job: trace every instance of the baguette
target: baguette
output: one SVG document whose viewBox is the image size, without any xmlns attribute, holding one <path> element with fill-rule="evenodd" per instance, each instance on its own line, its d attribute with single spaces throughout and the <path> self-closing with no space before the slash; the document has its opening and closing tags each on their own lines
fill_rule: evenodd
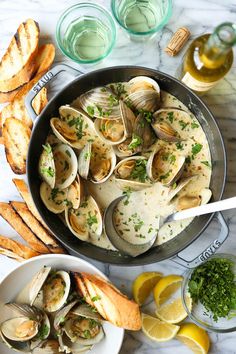
<svg viewBox="0 0 236 354">
<path fill-rule="evenodd" d="M 26 171 L 26 162 L 27 154 L 31 131 L 29 127 L 25 126 L 20 120 L 13 118 L 7 118 L 3 126 L 2 130 L 5 147 L 5 151 L 7 160 L 10 166 L 14 173 L 19 174 L 24 174 Z"/>
<path fill-rule="evenodd" d="M 13 178 L 12 180 L 21 196 L 25 202 L 28 207 L 28 208 L 38 221 L 47 229 L 48 229 L 47 225 L 45 224 L 37 210 L 35 206 L 31 196 L 27 185 L 25 181 L 22 179 Z"/>
<path fill-rule="evenodd" d="M 14 90 L 7 92 L 1 92 L 0 90 L 0 103 L 4 103 L 11 102 L 15 97 L 18 93 L 25 85 L 22 85 L 22 86 Z"/>
<path fill-rule="evenodd" d="M 24 202 L 11 201 L 10 204 L 20 216 L 23 220 L 28 226 L 31 230 L 48 248 L 52 253 L 59 253 L 63 254 L 65 253 L 62 247 L 57 243 L 53 237 L 39 222 L 30 211 L 27 206 Z"/>
<path fill-rule="evenodd" d="M 39 255 L 39 253 L 24 245 L 16 241 L 4 236 L 0 235 L 0 254 L 2 254 L 20 261 L 34 257 Z"/>
<path fill-rule="evenodd" d="M 139 307 L 134 301 L 130 300 L 124 295 L 113 285 L 104 279 L 95 275 L 84 273 L 74 273 L 77 289 L 81 296 L 83 296 L 88 303 L 99 312 L 102 317 L 106 320 L 117 326 L 130 330 L 141 330 L 141 317 Z"/>
<path fill-rule="evenodd" d="M 4 92 L 8 92 L 16 89 L 25 83 L 29 81 L 34 71 L 35 59 L 38 51 L 39 33 L 39 26 L 33 19 L 29 19 L 25 22 L 20 24 L 15 35 L 13 37 L 6 52 L 2 58 L 0 65 L 0 91 L 4 93 Z"/>
<path fill-rule="evenodd" d="M 35 75 L 41 74 L 47 71 L 51 66 L 54 60 L 55 56 L 55 46 L 52 44 L 45 44 L 41 46 L 40 46 L 38 51 L 38 55 L 37 55 L 34 69 Z"/>
<path fill-rule="evenodd" d="M 48 249 L 35 235 L 23 221 L 21 218 L 8 203 L 0 202 L 0 216 L 2 216 L 13 228 L 30 246 L 33 250 L 39 253 L 43 253 L 45 254 L 50 253 Z"/>
</svg>

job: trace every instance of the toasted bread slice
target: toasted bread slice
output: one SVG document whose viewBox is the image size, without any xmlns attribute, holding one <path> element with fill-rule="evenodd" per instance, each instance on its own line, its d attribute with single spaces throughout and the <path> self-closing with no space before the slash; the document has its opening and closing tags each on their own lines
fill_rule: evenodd
<svg viewBox="0 0 236 354">
<path fill-rule="evenodd" d="M 0 254 L 2 254 L 15 259 L 19 261 L 22 261 L 39 255 L 39 253 L 24 245 L 16 241 L 4 236 L 0 235 Z"/>
<path fill-rule="evenodd" d="M 24 222 L 21 218 L 15 211 L 12 206 L 7 203 L 1 202 L 0 203 L 0 216 L 2 216 L 15 230 L 31 247 L 31 248 L 37 252 L 46 254 L 50 253 L 48 248 L 42 243 Z"/>
<path fill-rule="evenodd" d="M 40 45 L 38 52 L 35 63 L 35 67 L 34 68 L 35 75 L 38 75 L 39 73 L 43 73 L 47 71 L 51 66 L 54 60 L 55 56 L 55 46 L 52 44 L 45 44 L 41 46 Z"/>
<path fill-rule="evenodd" d="M 5 147 L 5 151 L 8 162 L 14 173 L 19 174 L 24 174 L 26 171 L 26 162 L 27 154 L 31 131 L 29 127 L 25 126 L 24 123 L 17 119 L 13 118 L 7 118 L 3 126 L 3 136 Z"/>
<path fill-rule="evenodd" d="M 113 285 L 106 281 L 106 280 L 91 274 L 83 273 L 75 273 L 74 275 L 76 282 L 77 288 L 80 294 L 85 297 L 86 301 L 100 313 L 102 317 L 117 326 L 130 330 L 140 330 L 141 326 L 141 317 L 139 307 L 134 301 L 130 300 L 124 295 Z"/>
<path fill-rule="evenodd" d="M 17 94 L 24 86 L 23 84 L 22 86 L 14 90 L 7 92 L 1 92 L 0 90 L 0 103 L 5 103 L 10 102 L 14 99 Z"/>
<path fill-rule="evenodd" d="M 29 81 L 34 71 L 35 59 L 37 55 L 38 51 L 39 31 L 39 27 L 37 23 L 32 19 L 28 19 L 25 23 L 21 23 L 11 41 L 9 46 L 0 63 L 0 92 L 8 92 L 16 89 L 20 86 Z"/>
<path fill-rule="evenodd" d="M 23 220 L 28 226 L 31 230 L 47 247 L 52 253 L 60 253 L 62 254 L 66 252 L 63 249 L 56 241 L 53 237 L 39 222 L 30 211 L 27 206 L 24 202 L 11 201 L 10 204 L 20 216 Z"/>
<path fill-rule="evenodd" d="M 48 229 L 47 226 L 42 219 L 36 208 L 32 198 L 29 191 L 28 187 L 25 181 L 22 179 L 13 178 L 12 180 L 21 196 L 26 203 L 28 207 L 28 208 L 38 221 L 47 229 Z"/>
<path fill-rule="evenodd" d="M 20 98 L 16 98 L 10 103 L 4 107 L 0 113 L 0 137 L 2 134 L 2 127 L 4 123 L 7 118 L 13 118 L 11 117 L 18 119 L 24 123 L 24 125 L 29 126 L 27 127 L 32 128 L 32 120 L 27 112 L 24 101 L 24 96 Z M 48 101 L 47 100 L 47 89 L 43 88 L 36 96 L 33 101 L 33 107 L 36 113 L 39 114 L 46 105 Z"/>
</svg>

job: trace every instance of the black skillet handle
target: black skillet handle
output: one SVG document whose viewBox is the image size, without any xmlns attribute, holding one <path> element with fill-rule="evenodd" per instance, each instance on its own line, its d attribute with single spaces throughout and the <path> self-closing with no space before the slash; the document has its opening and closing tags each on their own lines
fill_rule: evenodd
<svg viewBox="0 0 236 354">
<path fill-rule="evenodd" d="M 186 259 L 181 256 L 181 252 L 172 258 L 170 259 L 177 263 L 187 268 L 193 268 L 199 265 L 213 255 L 217 250 L 221 246 L 228 236 L 229 232 L 229 229 L 222 214 L 223 213 L 217 212 L 216 215 L 217 219 L 221 226 L 221 230 L 219 236 L 199 255 L 194 259 L 190 261 L 187 261 Z"/>
<path fill-rule="evenodd" d="M 62 72 L 67 72 L 73 75 L 74 76 L 78 76 L 84 73 L 80 72 L 82 71 L 77 70 L 74 68 L 65 64 L 61 64 L 57 65 L 52 68 L 40 78 L 38 82 L 34 85 L 27 95 L 25 99 L 25 105 L 27 110 L 29 114 L 33 121 L 37 116 L 37 115 L 33 108 L 32 103 L 32 102 L 36 95 L 40 92 L 42 88 L 48 84 L 51 80 L 53 80 L 55 76 Z"/>
</svg>

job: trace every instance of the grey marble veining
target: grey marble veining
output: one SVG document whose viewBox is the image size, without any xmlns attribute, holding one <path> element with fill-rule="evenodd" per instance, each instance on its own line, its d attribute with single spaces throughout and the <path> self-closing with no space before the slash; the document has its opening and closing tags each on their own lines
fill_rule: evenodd
<svg viewBox="0 0 236 354">
<path fill-rule="evenodd" d="M 215 26 L 224 21 L 235 21 L 236 9 L 236 0 L 188 0 L 173 0 L 173 14 L 168 24 L 152 41 L 139 43 L 131 41 L 125 32 L 117 26 L 117 40 L 116 45 L 110 56 L 101 63 L 81 68 L 63 56 L 57 48 L 56 63 L 64 62 L 86 71 L 109 66 L 122 65 L 140 65 L 158 69 L 173 75 L 182 57 L 184 51 L 174 58 L 169 58 L 163 50 L 171 36 L 179 27 L 184 26 L 188 27 L 192 34 L 190 40 L 201 34 L 212 30 Z M 8 43 L 19 23 L 30 16 L 40 23 L 42 42 L 55 41 L 55 24 L 61 12 L 66 8 L 76 3 L 76 0 L 0 0 L 0 55 L 4 53 Z M 236 151 L 236 63 L 233 67 L 230 72 L 222 82 L 203 98 L 206 103 L 210 108 L 216 118 L 224 138 L 228 157 L 227 182 L 224 197 L 236 196 L 236 165 L 235 161 Z M 174 273 L 182 274 L 186 269 L 169 260 L 156 264 L 140 267 L 126 268 L 104 265 L 97 262 L 92 262 L 103 271 L 122 289 L 130 295 L 132 281 L 140 272 L 155 270 L 160 271 L 165 274 Z M 161 344 L 157 344 L 144 337 L 140 332 L 136 333 L 127 332 L 120 354 L 173 354 L 187 354 L 191 352 L 176 340 Z M 6 162 L 3 146 L 0 145 L 0 201 L 21 200 L 11 180 L 14 176 Z M 235 333 L 220 335 L 211 333 L 211 354 L 236 354 L 235 341 Z M 236 254 L 236 214 L 233 210 L 223 213 L 231 231 L 229 237 L 222 247 L 220 251 Z M 195 253 L 202 247 L 206 246 L 208 241 L 218 232 L 217 223 L 212 223 L 205 233 L 184 253 L 188 256 L 193 257 L 193 248 Z M 14 261 L 0 256 L 0 280 L 4 276 L 18 264 Z M 18 239 L 16 233 L 0 218 L 0 233 Z M 96 0 L 109 9 L 109 0 Z M 55 82 L 52 86 L 52 94 L 60 87 Z"/>
</svg>

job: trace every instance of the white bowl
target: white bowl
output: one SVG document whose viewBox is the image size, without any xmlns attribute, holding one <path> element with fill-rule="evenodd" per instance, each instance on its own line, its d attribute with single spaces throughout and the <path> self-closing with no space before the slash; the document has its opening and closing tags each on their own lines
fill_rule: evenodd
<svg viewBox="0 0 236 354">
<path fill-rule="evenodd" d="M 0 304 L 1 322 L 8 318 L 4 309 L 4 303 L 11 301 L 13 301 L 18 294 L 30 281 L 37 271 L 45 265 L 64 270 L 82 272 L 86 272 L 100 275 L 107 279 L 105 275 L 95 267 L 86 261 L 79 258 L 68 255 L 57 255 L 45 255 L 36 257 L 24 262 L 6 276 L 0 284 Z M 123 340 L 124 332 L 123 328 L 118 328 L 107 322 L 104 322 L 103 326 L 105 333 L 105 338 L 99 343 L 95 345 L 89 353 L 92 354 L 117 354 L 119 351 Z M 6 347 L 4 344 L 0 343 L 0 354 L 14 354 L 16 352 Z"/>
</svg>

